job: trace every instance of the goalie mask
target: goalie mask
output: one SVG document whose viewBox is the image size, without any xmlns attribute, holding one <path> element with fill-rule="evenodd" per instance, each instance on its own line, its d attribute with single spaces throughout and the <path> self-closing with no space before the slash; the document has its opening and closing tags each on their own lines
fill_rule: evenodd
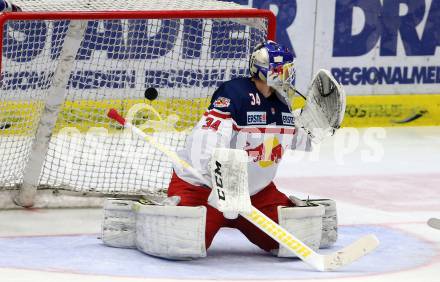
<svg viewBox="0 0 440 282">
<path fill-rule="evenodd" d="M 276 90 L 282 101 L 286 103 L 289 107 L 292 105 L 295 92 L 295 81 L 296 73 L 294 65 L 294 58 L 292 53 L 288 49 L 273 41 L 269 40 L 256 46 L 254 49 L 250 59 L 250 72 L 251 76 L 266 82 L 268 86 L 269 86 Z"/>
</svg>

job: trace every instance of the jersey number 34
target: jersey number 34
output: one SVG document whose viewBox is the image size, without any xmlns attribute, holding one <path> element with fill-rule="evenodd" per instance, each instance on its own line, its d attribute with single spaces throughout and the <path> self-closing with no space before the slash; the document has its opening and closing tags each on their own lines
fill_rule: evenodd
<svg viewBox="0 0 440 282">
<path fill-rule="evenodd" d="M 249 93 L 249 94 L 251 98 L 251 105 L 260 105 L 261 103 L 260 97 L 259 97 L 258 93 Z"/>
<path fill-rule="evenodd" d="M 211 117 L 207 117 L 205 120 L 206 124 L 201 127 L 204 129 L 211 129 L 215 131 L 217 131 L 221 123 L 221 121 L 219 120 L 215 120 L 215 119 Z"/>
</svg>

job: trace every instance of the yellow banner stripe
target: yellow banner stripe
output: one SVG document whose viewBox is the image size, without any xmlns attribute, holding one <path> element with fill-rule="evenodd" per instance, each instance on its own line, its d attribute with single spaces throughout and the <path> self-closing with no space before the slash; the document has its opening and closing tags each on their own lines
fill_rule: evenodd
<svg viewBox="0 0 440 282">
<path fill-rule="evenodd" d="M 406 95 L 387 95 L 353 96 L 347 96 L 347 104 L 343 127 L 382 127 L 405 126 L 436 126 L 440 125 L 440 95 L 434 94 L 424 95 L 408 94 Z M 304 101 L 299 99 L 295 100 L 295 108 L 299 108 L 304 105 Z"/>
<path fill-rule="evenodd" d="M 343 126 L 358 127 L 363 127 L 382 126 L 386 127 L 393 126 L 435 126 L 440 125 L 440 95 L 382 95 L 380 96 L 349 96 L 347 99 L 347 107 Z"/>
<path fill-rule="evenodd" d="M 65 127 L 75 127 L 84 133 L 91 127 L 103 127 L 113 131 L 118 130 L 118 126 L 107 118 L 106 114 L 109 108 L 115 108 L 124 116 L 134 104 L 145 103 L 151 106 L 159 113 L 160 117 L 150 111 L 141 111 L 133 121 L 133 125 L 141 124 L 147 120 L 167 119 L 172 116 L 177 117 L 176 130 L 180 131 L 192 128 L 201 117 L 209 102 L 210 98 L 200 98 L 198 99 L 170 99 L 150 101 L 145 99 L 93 101 L 95 100 L 67 101 L 64 105 L 55 127 L 55 134 Z M 366 96 L 347 96 L 347 107 L 343 127 L 402 126 L 440 126 L 440 95 L 433 94 L 431 95 L 388 95 Z M 1 101 L 0 106 L 0 135 L 19 135 L 30 136 L 34 135 L 38 124 L 39 117 L 43 109 L 43 103 L 38 101 Z M 305 104 L 298 98 L 295 102 L 295 109 Z"/>
</svg>

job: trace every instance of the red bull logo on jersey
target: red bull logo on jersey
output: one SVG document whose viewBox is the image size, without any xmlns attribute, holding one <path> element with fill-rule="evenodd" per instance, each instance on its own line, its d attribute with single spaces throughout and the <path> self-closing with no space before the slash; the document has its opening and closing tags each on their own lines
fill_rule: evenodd
<svg viewBox="0 0 440 282">
<path fill-rule="evenodd" d="M 253 162 L 258 163 L 259 166 L 263 168 L 269 167 L 276 163 L 280 161 L 284 152 L 284 150 L 277 137 L 271 137 L 266 139 L 265 139 L 263 143 L 253 148 L 244 148 Z"/>
<path fill-rule="evenodd" d="M 228 98 L 222 97 L 220 97 L 216 99 L 213 104 L 215 106 L 213 107 L 221 108 L 225 108 L 229 106 L 230 104 L 230 99 Z"/>
<path fill-rule="evenodd" d="M 265 125 L 267 122 L 267 116 L 266 112 L 247 112 L 247 124 L 250 125 Z"/>
</svg>

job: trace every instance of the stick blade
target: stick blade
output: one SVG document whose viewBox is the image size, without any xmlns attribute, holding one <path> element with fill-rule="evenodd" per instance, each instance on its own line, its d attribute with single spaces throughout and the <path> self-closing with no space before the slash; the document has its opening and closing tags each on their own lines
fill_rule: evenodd
<svg viewBox="0 0 440 282">
<path fill-rule="evenodd" d="M 366 255 L 378 247 L 379 243 L 378 239 L 375 235 L 371 234 L 363 237 L 346 247 L 332 254 L 325 256 L 325 261 L 324 270 L 335 270 L 351 263 Z"/>
<path fill-rule="evenodd" d="M 439 229 L 440 231 L 440 219 L 434 218 L 432 218 L 428 220 L 427 224 L 431 227 L 437 229 Z"/>
</svg>

